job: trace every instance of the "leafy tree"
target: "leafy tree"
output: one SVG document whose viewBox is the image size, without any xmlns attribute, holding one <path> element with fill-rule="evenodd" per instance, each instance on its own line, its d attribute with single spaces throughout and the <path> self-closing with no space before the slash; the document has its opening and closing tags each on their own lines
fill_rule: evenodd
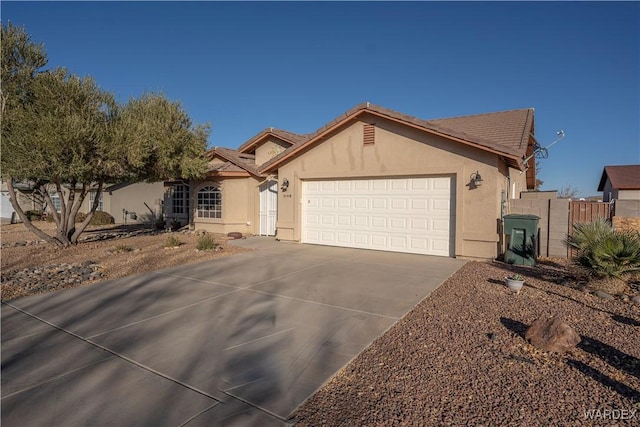
<svg viewBox="0 0 640 427">
<path fill-rule="evenodd" d="M 535 174 L 536 176 L 534 190 L 536 191 L 540 191 L 542 186 L 544 182 L 540 178 L 539 180 L 540 172 L 540 165 L 538 160 L 536 160 L 535 163 Z"/>
<path fill-rule="evenodd" d="M 26 226 L 42 239 L 60 246 L 74 245 L 91 220 L 97 208 L 104 183 L 116 182 L 154 181 L 171 177 L 194 178 L 204 173 L 206 163 L 204 155 L 209 128 L 205 126 L 194 126 L 179 103 L 169 101 L 162 95 L 146 94 L 123 105 L 118 104 L 111 93 L 104 91 L 89 77 L 80 78 L 61 68 L 41 71 L 47 60 L 41 45 L 32 44 L 26 31 L 9 25 L 2 27 L 2 155 L 1 159 L 2 177 L 6 181 L 13 207 Z M 50 208 L 53 206 L 52 196 L 57 193 L 60 197 L 60 212 L 50 209 L 57 227 L 56 236 L 50 236 L 35 226 L 18 205 L 15 190 L 15 182 L 29 182 Z M 84 221 L 76 225 L 74 220 L 89 191 L 97 191 L 94 202 Z"/>
</svg>

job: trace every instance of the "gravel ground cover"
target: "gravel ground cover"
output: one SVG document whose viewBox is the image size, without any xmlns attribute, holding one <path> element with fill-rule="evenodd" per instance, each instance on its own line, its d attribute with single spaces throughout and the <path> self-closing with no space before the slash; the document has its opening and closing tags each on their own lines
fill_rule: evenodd
<svg viewBox="0 0 640 427">
<path fill-rule="evenodd" d="M 620 298 L 606 299 L 597 296 L 572 273 L 565 260 L 542 260 L 534 267 L 516 267 L 496 262 L 491 263 L 473 262 L 468 263 L 322 387 L 295 412 L 292 419 L 299 426 L 566 426 L 640 425 L 640 305 Z M 535 319 L 548 315 L 559 315 L 581 335 L 581 341 L 572 352 L 561 355 L 539 351 L 524 340 L 524 332 Z M 525 277 L 525 286 L 519 294 L 511 293 L 503 284 L 504 277 L 515 269 Z M 639 293 L 636 285 L 632 284 L 623 290 L 630 297 Z"/>
<path fill-rule="evenodd" d="M 61 248 L 40 242 L 38 238 L 21 224 L 14 224 L 1 226 L 0 237 L 2 247 L 0 251 L 1 263 L 1 293 L 2 301 L 9 301 L 19 297 L 101 282 L 140 273 L 158 270 L 184 264 L 201 262 L 248 250 L 227 244 L 228 240 L 225 236 L 214 236 L 221 250 L 213 251 L 195 251 L 199 235 L 182 232 L 146 234 L 138 227 L 93 227 L 82 237 L 91 240 L 68 248 Z M 169 235 L 177 237 L 181 244 L 174 248 L 164 248 Z M 42 222 L 37 224 L 51 234 L 55 232 L 53 224 Z"/>
</svg>

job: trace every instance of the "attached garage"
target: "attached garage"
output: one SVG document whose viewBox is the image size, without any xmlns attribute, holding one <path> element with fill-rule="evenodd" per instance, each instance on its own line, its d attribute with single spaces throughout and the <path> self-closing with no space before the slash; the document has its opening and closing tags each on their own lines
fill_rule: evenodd
<svg viewBox="0 0 640 427">
<path fill-rule="evenodd" d="M 491 260 L 502 253 L 501 220 L 510 199 L 535 185 L 534 130 L 534 109 L 526 109 L 426 120 L 367 103 L 353 108 L 311 133 L 300 134 L 268 127 L 234 150 L 218 146 L 208 152 L 209 168 L 207 179 L 220 183 L 225 195 L 223 217 L 209 220 L 191 216 L 193 226 L 217 232 L 236 231 L 274 236 L 279 240 L 313 244 L 452 257 Z M 197 185 L 191 184 L 192 192 L 198 189 Z"/>
<path fill-rule="evenodd" d="M 320 180 L 303 180 L 302 193 L 302 242 L 316 244 L 443 256 L 453 256 L 453 233 L 454 215 L 451 177 L 406 177 L 408 178 Z"/>
</svg>

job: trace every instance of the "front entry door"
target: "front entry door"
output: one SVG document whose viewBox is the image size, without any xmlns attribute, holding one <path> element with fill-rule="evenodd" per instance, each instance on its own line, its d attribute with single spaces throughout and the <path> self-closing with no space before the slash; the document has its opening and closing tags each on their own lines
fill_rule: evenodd
<svg viewBox="0 0 640 427">
<path fill-rule="evenodd" d="M 259 212 L 260 226 L 260 235 L 273 236 L 276 234 L 277 206 L 277 194 L 278 184 L 276 180 L 271 180 L 260 185 L 260 208 Z"/>
</svg>

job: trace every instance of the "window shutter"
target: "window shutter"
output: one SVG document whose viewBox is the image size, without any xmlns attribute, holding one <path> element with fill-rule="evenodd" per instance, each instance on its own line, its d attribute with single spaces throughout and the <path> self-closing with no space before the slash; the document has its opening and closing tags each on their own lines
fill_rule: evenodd
<svg viewBox="0 0 640 427">
<path fill-rule="evenodd" d="M 371 145 L 375 143 L 375 125 L 371 124 L 365 124 L 363 128 L 363 141 L 364 145 Z"/>
</svg>

